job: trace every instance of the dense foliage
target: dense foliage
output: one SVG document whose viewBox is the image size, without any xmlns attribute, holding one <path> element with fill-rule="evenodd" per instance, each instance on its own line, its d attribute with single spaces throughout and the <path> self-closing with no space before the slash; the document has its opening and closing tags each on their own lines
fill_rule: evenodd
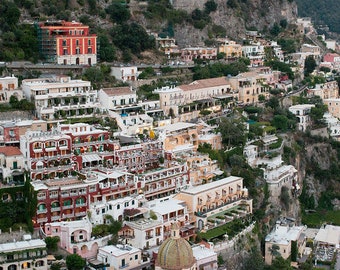
<svg viewBox="0 0 340 270">
<path fill-rule="evenodd" d="M 318 1 L 314 0 L 296 0 L 298 7 L 298 12 L 300 17 L 311 17 L 316 23 L 320 24 L 324 24 L 328 25 L 330 30 L 334 32 L 340 32 L 340 13 L 338 12 L 339 6 L 339 0 L 322 0 Z"/>
</svg>

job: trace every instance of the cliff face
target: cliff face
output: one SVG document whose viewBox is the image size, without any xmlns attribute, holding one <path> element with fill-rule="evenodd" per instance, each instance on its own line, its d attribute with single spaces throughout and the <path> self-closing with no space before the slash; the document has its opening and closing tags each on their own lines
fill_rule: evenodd
<svg viewBox="0 0 340 270">
<path fill-rule="evenodd" d="M 280 23 L 281 20 L 287 20 L 288 23 L 294 22 L 297 17 L 297 7 L 295 2 L 290 2 L 286 0 L 277 1 L 273 0 L 243 0 L 241 1 L 233 0 L 233 5 L 227 4 L 231 1 L 221 0 L 214 0 L 217 5 L 217 10 L 211 13 L 210 16 L 212 20 L 211 24 L 219 25 L 225 28 L 227 32 L 227 36 L 236 40 L 241 40 L 245 35 L 246 29 L 256 29 L 260 31 L 269 29 L 276 23 Z M 188 24 L 186 25 L 178 26 L 175 30 L 175 37 L 178 41 L 179 45 L 203 44 L 204 40 L 208 38 L 208 24 L 203 30 L 197 29 Z M 204 10 L 206 0 L 189 1 L 185 0 L 172 0 L 173 8 L 186 10 L 189 14 L 195 9 Z"/>
</svg>

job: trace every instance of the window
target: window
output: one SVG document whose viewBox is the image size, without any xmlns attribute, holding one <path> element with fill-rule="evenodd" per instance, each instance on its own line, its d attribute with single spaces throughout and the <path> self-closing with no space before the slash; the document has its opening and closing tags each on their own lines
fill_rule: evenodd
<svg viewBox="0 0 340 270">
<path fill-rule="evenodd" d="M 92 54 L 92 48 L 88 48 L 88 54 Z"/>
<path fill-rule="evenodd" d="M 80 49 L 78 48 L 76 48 L 76 54 L 80 54 Z"/>
<path fill-rule="evenodd" d="M 120 209 L 120 205 L 118 203 L 117 208 L 117 210 Z"/>
<path fill-rule="evenodd" d="M 63 55 L 68 55 L 68 50 L 67 49 L 63 49 Z"/>
<path fill-rule="evenodd" d="M 138 255 L 139 254 L 135 255 L 135 260 L 138 260 Z"/>
<path fill-rule="evenodd" d="M 88 43 L 89 47 L 91 44 L 91 40 L 89 38 Z"/>
<path fill-rule="evenodd" d="M 79 40 L 76 40 L 76 46 L 79 46 Z"/>
<path fill-rule="evenodd" d="M 62 46 L 66 46 L 67 45 L 66 40 L 63 40 L 62 42 Z"/>
</svg>

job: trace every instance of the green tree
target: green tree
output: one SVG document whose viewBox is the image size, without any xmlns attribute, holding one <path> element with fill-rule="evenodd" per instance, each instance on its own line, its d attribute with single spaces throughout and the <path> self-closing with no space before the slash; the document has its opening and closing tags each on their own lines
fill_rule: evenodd
<svg viewBox="0 0 340 270">
<path fill-rule="evenodd" d="M 19 101 L 17 97 L 18 96 L 12 95 L 10 98 L 9 102 L 12 108 L 17 108 Z"/>
<path fill-rule="evenodd" d="M 284 132 L 287 131 L 288 127 L 288 118 L 284 115 L 275 115 L 271 123 L 272 126 L 277 127 L 275 128 Z"/>
<path fill-rule="evenodd" d="M 250 254 L 250 255 L 248 258 L 247 257 L 243 266 L 243 270 L 250 270 L 248 269 L 257 270 L 263 270 L 264 268 L 264 261 L 262 255 L 258 249 L 256 248 L 252 248 Z"/>
<path fill-rule="evenodd" d="M 271 269 L 280 270 L 292 270 L 292 267 L 290 265 L 290 261 L 288 260 L 283 259 L 282 255 L 278 256 L 272 261 Z"/>
<path fill-rule="evenodd" d="M 237 146 L 242 145 L 244 144 L 246 139 L 245 134 L 245 125 L 241 122 L 237 120 L 233 119 L 225 118 L 221 118 L 221 123 L 220 121 L 219 129 L 222 135 L 222 139 L 226 146 L 230 147 L 231 146 Z"/>
<path fill-rule="evenodd" d="M 62 266 L 62 264 L 60 263 L 52 263 L 50 269 L 51 270 L 60 270 Z"/>
<path fill-rule="evenodd" d="M 216 2 L 213 0 L 209 0 L 204 4 L 205 8 L 205 12 L 208 13 L 216 11 L 218 6 Z"/>
<path fill-rule="evenodd" d="M 305 76 L 309 76 L 309 74 L 313 72 L 315 69 L 317 65 L 315 60 L 313 56 L 309 55 L 311 56 L 306 57 L 304 65 Z"/>
<path fill-rule="evenodd" d="M 280 255 L 280 251 L 279 253 L 280 247 L 278 245 L 274 244 L 270 247 L 270 253 L 272 257 L 272 261 L 274 257 L 279 257 Z"/>
<path fill-rule="evenodd" d="M 80 256 L 77 254 L 71 254 L 66 257 L 66 265 L 68 269 L 69 270 L 81 270 L 85 267 L 86 263 L 85 259 L 84 259 Z"/>
<path fill-rule="evenodd" d="M 281 30 L 280 26 L 276 23 L 275 22 L 273 26 L 270 30 L 270 34 L 275 37 L 279 35 L 278 34 L 282 31 Z"/>
<path fill-rule="evenodd" d="M 291 241 L 291 261 L 295 262 L 297 261 L 298 251 L 297 241 Z"/>
<path fill-rule="evenodd" d="M 130 16 L 130 12 L 126 5 L 121 3 L 122 2 L 113 2 L 112 4 L 107 7 L 106 12 L 109 14 L 112 21 L 120 24 L 129 20 Z"/>
<path fill-rule="evenodd" d="M 57 251 L 58 247 L 58 243 L 60 240 L 60 238 L 56 236 L 57 237 L 47 237 L 45 238 L 46 246 L 49 251 Z"/>
</svg>

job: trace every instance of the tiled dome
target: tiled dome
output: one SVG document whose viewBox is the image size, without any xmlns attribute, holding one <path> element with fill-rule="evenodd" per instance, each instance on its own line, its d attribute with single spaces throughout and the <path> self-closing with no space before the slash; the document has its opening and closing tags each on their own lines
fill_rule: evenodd
<svg viewBox="0 0 340 270">
<path fill-rule="evenodd" d="M 165 240 L 160 247 L 158 251 L 157 260 L 157 266 L 163 269 L 171 270 L 190 269 L 194 265 L 195 261 L 193 254 L 192 249 L 189 243 L 184 239 L 180 237 L 179 232 L 179 228 L 177 222 L 172 225 L 171 237 Z"/>
</svg>

